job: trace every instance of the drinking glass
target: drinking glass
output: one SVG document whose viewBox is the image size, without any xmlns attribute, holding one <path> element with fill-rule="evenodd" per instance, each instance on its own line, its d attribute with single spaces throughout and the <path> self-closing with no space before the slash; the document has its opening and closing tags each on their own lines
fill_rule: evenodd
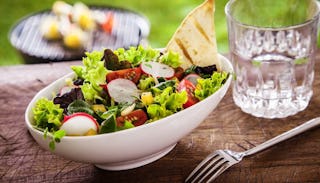
<svg viewBox="0 0 320 183">
<path fill-rule="evenodd" d="M 314 77 L 314 67 L 315 55 L 317 44 L 317 39 L 319 12 L 319 6 L 316 0 L 231 0 L 226 4 L 225 12 L 227 16 L 229 43 L 231 58 L 234 67 L 233 98 L 234 102 L 243 111 L 257 117 L 272 118 L 281 118 L 293 115 L 307 107 L 313 93 L 312 88 Z"/>
</svg>

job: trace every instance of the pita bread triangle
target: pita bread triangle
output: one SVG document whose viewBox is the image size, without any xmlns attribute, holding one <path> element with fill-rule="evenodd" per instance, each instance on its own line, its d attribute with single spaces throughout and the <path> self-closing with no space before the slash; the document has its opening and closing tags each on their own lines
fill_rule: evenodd
<svg viewBox="0 0 320 183">
<path fill-rule="evenodd" d="M 195 65 L 203 67 L 213 65 L 215 64 L 218 70 L 221 70 L 221 64 L 218 55 L 215 31 L 214 19 L 214 15 L 215 7 L 214 0 L 207 0 L 197 7 L 188 14 L 176 31 L 166 46 L 166 50 L 171 50 L 180 54 L 182 57 L 183 62 L 182 67 L 185 69 L 191 66 L 191 65 Z"/>
</svg>

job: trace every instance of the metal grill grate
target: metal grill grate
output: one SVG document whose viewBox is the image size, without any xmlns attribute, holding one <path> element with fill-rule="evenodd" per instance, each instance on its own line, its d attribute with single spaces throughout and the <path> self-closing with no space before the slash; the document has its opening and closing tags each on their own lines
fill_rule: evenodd
<svg viewBox="0 0 320 183">
<path fill-rule="evenodd" d="M 143 16 L 134 12 L 123 9 L 104 7 L 91 7 L 91 11 L 98 11 L 106 13 L 111 12 L 114 16 L 114 25 L 111 34 L 106 33 L 98 30 L 93 32 L 92 41 L 84 50 L 73 50 L 67 49 L 59 42 L 49 41 L 43 38 L 40 32 L 40 28 L 39 27 L 42 19 L 52 13 L 49 11 L 45 11 L 31 15 L 25 18 L 24 18 L 15 25 L 10 32 L 9 37 L 11 43 L 22 55 L 27 63 L 51 62 L 73 60 L 78 60 L 82 58 L 85 51 L 100 50 L 106 48 L 116 49 L 120 47 L 126 48 L 139 45 L 142 40 L 146 39 L 149 34 L 150 28 L 149 21 Z"/>
</svg>

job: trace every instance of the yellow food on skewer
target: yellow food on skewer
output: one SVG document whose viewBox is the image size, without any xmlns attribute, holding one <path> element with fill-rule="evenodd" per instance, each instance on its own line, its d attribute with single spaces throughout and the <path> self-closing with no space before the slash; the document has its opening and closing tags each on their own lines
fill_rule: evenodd
<svg viewBox="0 0 320 183">
<path fill-rule="evenodd" d="M 80 29 L 76 27 L 72 27 L 70 31 L 66 33 L 66 34 L 63 39 L 63 42 L 66 47 L 73 49 L 77 49 L 83 47 L 84 45 L 87 40 L 87 35 Z"/>
<path fill-rule="evenodd" d="M 96 24 L 92 14 L 90 10 L 85 4 L 78 2 L 79 3 L 75 3 L 72 10 L 72 20 L 76 23 L 84 30 L 92 30 L 95 28 Z"/>
<path fill-rule="evenodd" d="M 44 19 L 42 24 L 41 25 L 40 31 L 45 38 L 49 40 L 57 40 L 61 38 L 62 36 L 60 32 L 59 31 L 59 27 L 58 22 L 55 18 L 51 17 L 48 17 Z"/>
</svg>

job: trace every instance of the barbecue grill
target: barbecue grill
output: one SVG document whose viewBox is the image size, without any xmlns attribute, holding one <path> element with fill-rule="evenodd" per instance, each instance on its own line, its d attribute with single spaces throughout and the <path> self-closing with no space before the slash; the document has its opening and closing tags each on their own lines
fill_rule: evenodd
<svg viewBox="0 0 320 183">
<path fill-rule="evenodd" d="M 49 41 L 42 37 L 40 30 L 41 21 L 45 17 L 49 16 L 53 13 L 49 10 L 48 10 L 32 14 L 20 20 L 11 30 L 9 34 L 9 38 L 11 43 L 21 54 L 24 59 L 25 63 L 31 64 L 32 63 L 39 63 L 63 61 L 80 60 L 86 51 L 101 50 L 106 48 L 115 49 L 122 47 L 127 48 L 131 46 L 136 46 L 146 41 L 150 31 L 150 25 L 148 19 L 142 15 L 132 11 L 120 8 L 95 6 L 90 6 L 90 10 L 106 13 L 113 13 L 114 23 L 111 33 L 107 33 L 100 30 L 96 30 L 92 33 L 92 37 L 84 49 L 76 50 L 66 49 L 60 41 Z"/>
</svg>

